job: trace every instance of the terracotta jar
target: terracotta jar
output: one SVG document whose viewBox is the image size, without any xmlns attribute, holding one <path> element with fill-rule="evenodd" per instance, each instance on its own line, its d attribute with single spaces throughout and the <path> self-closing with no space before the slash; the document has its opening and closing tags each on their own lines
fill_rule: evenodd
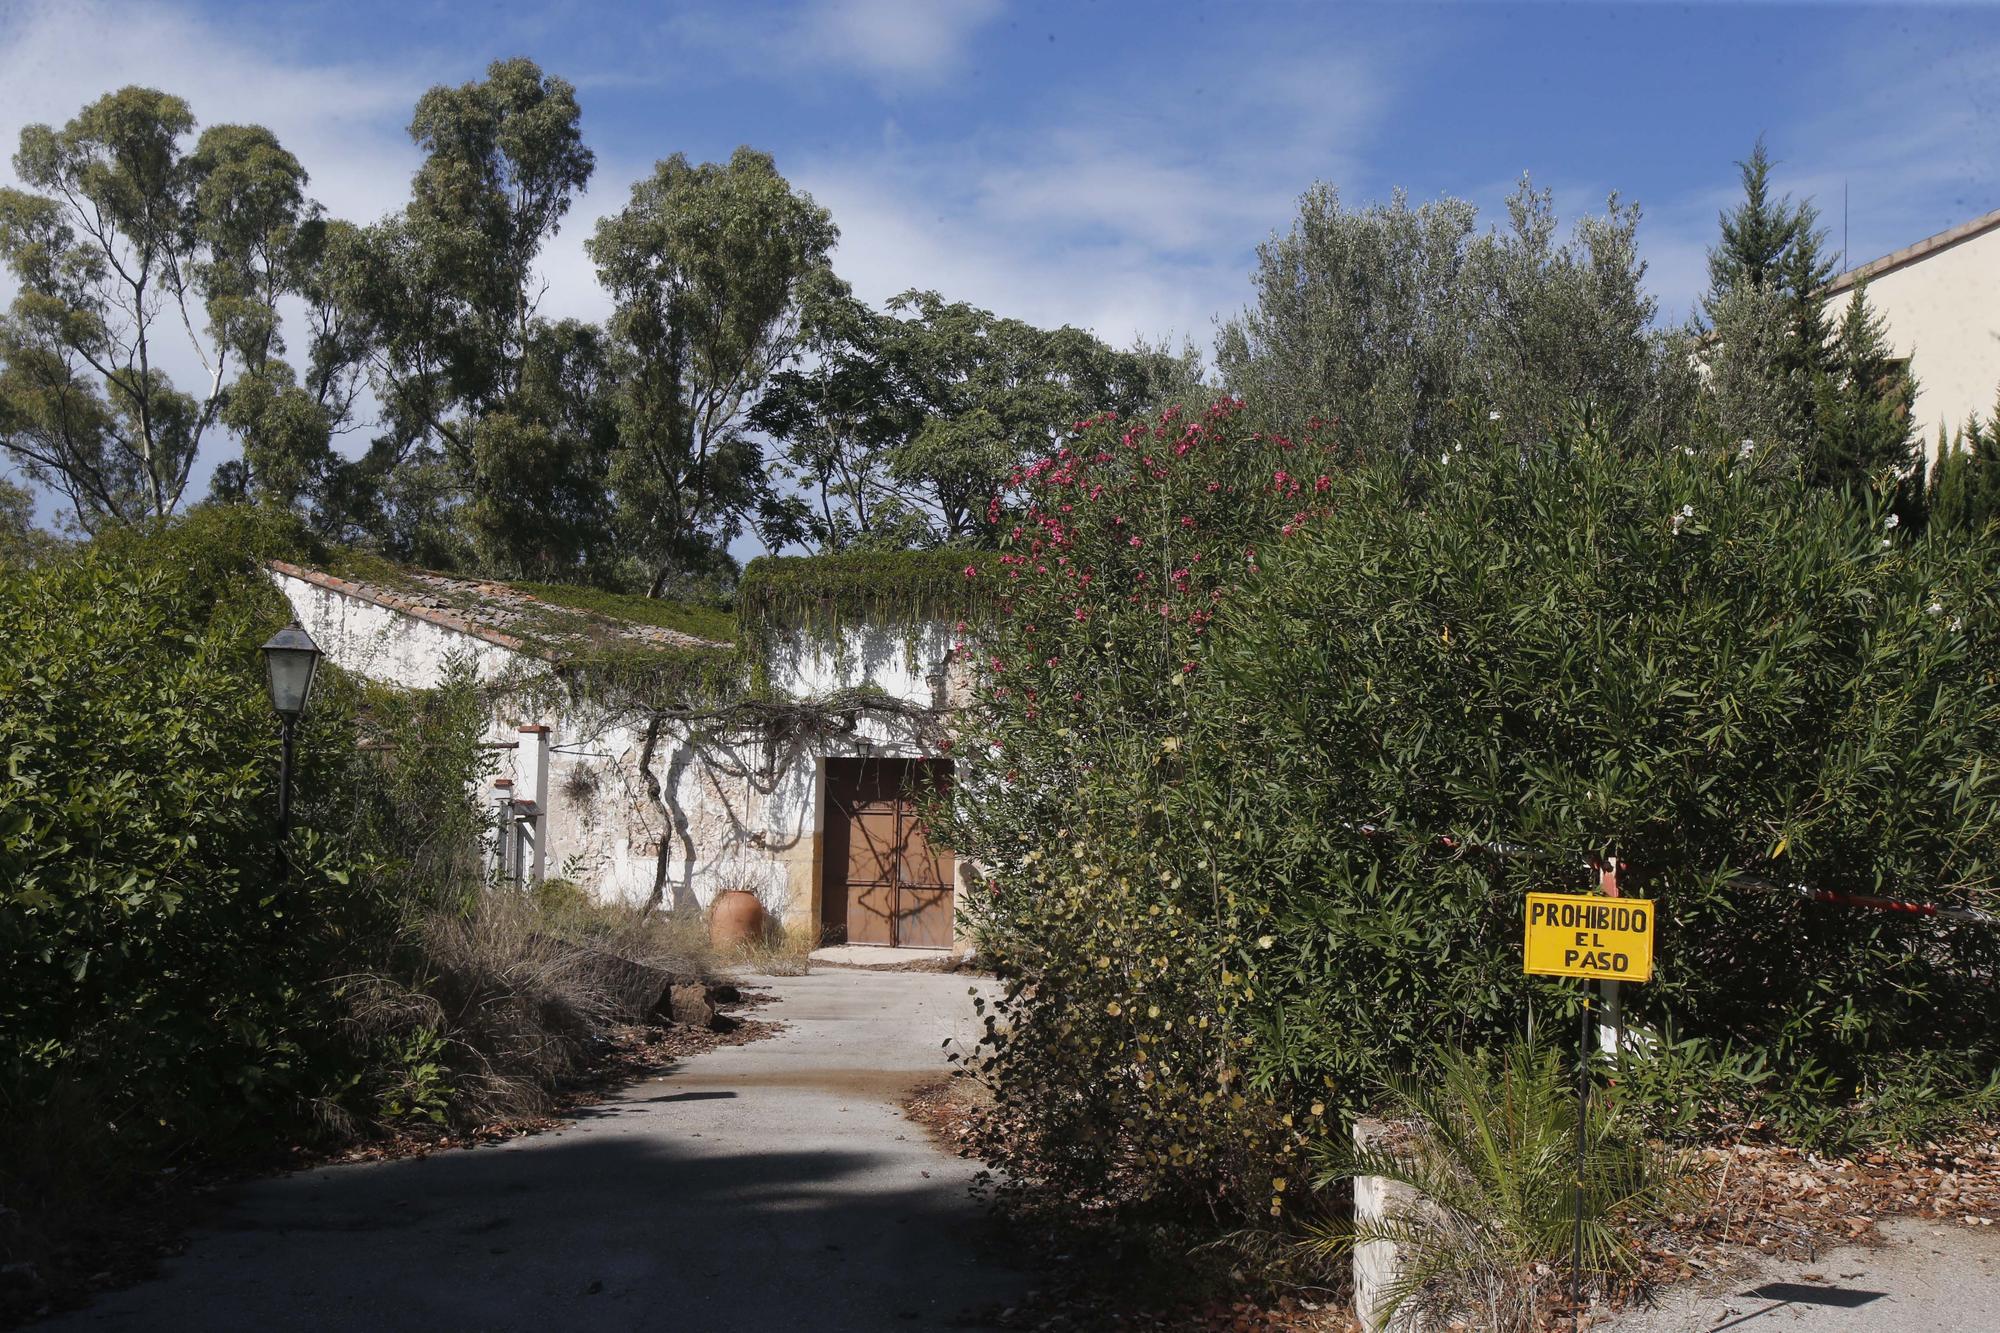
<svg viewBox="0 0 2000 1333">
<path fill-rule="evenodd" d="M 748 890 L 731 889 L 718 892 L 710 907 L 709 930 L 711 945 L 720 948 L 756 942 L 762 938 L 766 915 L 764 907 L 756 894 Z"/>
</svg>

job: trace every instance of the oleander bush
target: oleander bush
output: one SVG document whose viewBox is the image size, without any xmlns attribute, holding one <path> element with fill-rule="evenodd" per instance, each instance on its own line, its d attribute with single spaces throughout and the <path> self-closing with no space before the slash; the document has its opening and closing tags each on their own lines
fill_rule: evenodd
<svg viewBox="0 0 2000 1333">
<path fill-rule="evenodd" d="M 1475 413 L 1433 457 L 1371 448 L 1325 424 L 1296 440 L 1252 434 L 1227 404 L 1133 423 L 1096 419 L 1016 481 L 1000 571 L 1000 615 L 976 646 L 986 671 L 961 756 L 952 844 L 988 870 L 968 909 L 1007 980 L 980 1058 L 1016 1133 L 1011 1164 L 1100 1197 L 1284 1216 L 1303 1152 L 1388 1077 L 1422 1067 L 1439 1048 L 1483 1046 L 1575 1015 L 1575 986 L 1520 975 L 1521 900 L 1526 889 L 1588 889 L 1595 856 L 1627 863 L 1625 890 L 1659 900 L 1658 974 L 1625 997 L 1629 1018 L 1761 1058 L 1769 1076 L 1732 1103 L 1796 1099 L 1840 1117 L 1883 1087 L 1913 1049 L 1979 1086 L 2000 1054 L 2000 941 L 1990 929 L 1815 903 L 1790 886 L 1990 909 L 2000 806 L 1991 757 L 2000 738 L 1994 537 L 1960 531 L 1913 534 L 1882 495 L 1808 489 L 1738 441 L 1632 439 L 1586 414 L 1533 439 Z M 1785 1121 L 1806 1138 L 1836 1133 L 1794 1105 Z"/>
</svg>

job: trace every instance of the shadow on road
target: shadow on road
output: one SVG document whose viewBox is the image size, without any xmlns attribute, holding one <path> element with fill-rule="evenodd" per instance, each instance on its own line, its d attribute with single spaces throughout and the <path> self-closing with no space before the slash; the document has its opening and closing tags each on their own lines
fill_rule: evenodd
<svg viewBox="0 0 2000 1333">
<path fill-rule="evenodd" d="M 556 1137 L 386 1164 L 317 1171 L 247 1187 L 216 1230 L 203 1234 L 160 1280 L 108 1296 L 53 1326 L 148 1329 L 542 1329 L 568 1327 L 701 1329 L 979 1327 L 961 1312 L 1019 1289 L 1020 1277 L 990 1263 L 984 1224 L 965 1204 L 962 1176 L 925 1178 L 943 1159 L 901 1151 L 716 1151 L 657 1133 L 624 1133 L 616 1120 Z M 668 1102 L 725 1098 L 728 1093 L 688 1092 L 653 1099 Z"/>
</svg>

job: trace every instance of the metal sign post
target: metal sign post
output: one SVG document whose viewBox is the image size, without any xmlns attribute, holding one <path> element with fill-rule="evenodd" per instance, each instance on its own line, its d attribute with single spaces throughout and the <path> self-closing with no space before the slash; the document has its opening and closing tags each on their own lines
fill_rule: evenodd
<svg viewBox="0 0 2000 1333">
<path fill-rule="evenodd" d="M 1573 1250 L 1570 1294 L 1573 1316 L 1573 1329 L 1580 1329 L 1583 1244 L 1584 1191 L 1587 1149 L 1587 1125 L 1590 1085 L 1589 1066 L 1592 1031 L 1591 994 L 1587 983 L 1580 988 L 1581 1001 L 1577 1071 L 1577 1110 L 1576 1159 L 1573 1183 Z"/>
<path fill-rule="evenodd" d="M 1570 1290 L 1574 1328 L 1580 1328 L 1583 1278 L 1583 1236 L 1593 1029 L 1592 980 L 1610 989 L 1624 982 L 1645 982 L 1652 974 L 1655 907 L 1651 900 L 1582 894 L 1528 893 L 1525 905 L 1524 968 L 1525 974 L 1581 978 L 1577 1079 L 1576 1159 L 1573 1186 L 1573 1251 Z"/>
</svg>

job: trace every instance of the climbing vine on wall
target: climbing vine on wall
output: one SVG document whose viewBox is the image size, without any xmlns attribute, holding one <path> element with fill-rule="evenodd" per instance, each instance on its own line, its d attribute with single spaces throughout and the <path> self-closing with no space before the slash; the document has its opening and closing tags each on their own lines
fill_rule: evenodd
<svg viewBox="0 0 2000 1333">
<path fill-rule="evenodd" d="M 739 583 L 737 601 L 739 631 L 745 641 L 764 641 L 781 632 L 801 632 L 820 639 L 832 639 L 847 627 L 863 624 L 897 626 L 972 618 L 990 613 L 993 579 L 977 577 L 996 569 L 994 553 L 948 548 L 928 551 L 869 552 L 803 557 L 766 557 L 751 562 Z"/>
</svg>

